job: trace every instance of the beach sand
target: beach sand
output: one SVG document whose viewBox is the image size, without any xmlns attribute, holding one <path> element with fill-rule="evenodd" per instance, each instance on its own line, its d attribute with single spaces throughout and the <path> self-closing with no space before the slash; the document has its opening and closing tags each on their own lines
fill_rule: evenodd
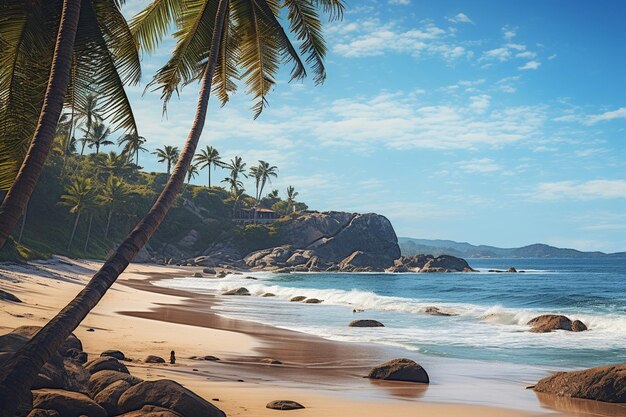
<svg viewBox="0 0 626 417">
<path fill-rule="evenodd" d="M 391 359 L 385 349 L 350 343 L 340 343 L 260 324 L 224 318 L 208 310 L 216 298 L 209 295 L 197 295 L 154 286 L 152 281 L 169 277 L 189 276 L 201 268 L 171 267 L 141 264 L 132 264 L 75 332 L 83 343 L 84 349 L 93 359 L 106 349 L 118 349 L 134 361 L 128 364 L 131 373 L 147 380 L 166 378 L 176 380 L 213 403 L 230 416 L 274 416 L 282 412 L 264 408 L 272 400 L 293 400 L 302 403 L 307 409 L 291 411 L 290 415 L 323 417 L 352 416 L 411 416 L 524 417 L 544 415 L 568 416 L 601 415 L 607 416 L 626 415 L 626 409 L 585 401 L 537 397 L 520 386 L 520 395 L 537 403 L 527 409 L 514 400 L 516 406 L 502 407 L 502 397 L 493 402 L 497 407 L 484 400 L 464 403 L 454 399 L 454 392 L 462 388 L 462 383 L 446 391 L 439 388 L 407 383 L 372 382 L 362 377 L 372 365 Z M 42 325 L 74 297 L 99 266 L 99 262 L 56 259 L 52 261 L 37 262 L 27 265 L 0 265 L 0 288 L 19 297 L 23 303 L 0 302 L 0 335 L 22 325 Z M 168 359 L 170 350 L 176 350 L 176 365 L 154 365 L 141 362 L 150 354 Z M 429 389 L 449 396 L 451 401 L 430 402 Z M 221 361 L 199 361 L 190 356 L 218 356 Z M 284 365 L 268 365 L 262 361 L 269 358 L 281 360 Z"/>
</svg>

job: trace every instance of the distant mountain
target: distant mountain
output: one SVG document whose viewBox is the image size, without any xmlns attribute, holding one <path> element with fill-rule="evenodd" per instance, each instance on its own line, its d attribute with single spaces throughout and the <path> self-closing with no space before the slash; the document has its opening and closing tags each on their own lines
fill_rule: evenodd
<svg viewBox="0 0 626 417">
<path fill-rule="evenodd" d="M 626 252 L 613 253 L 609 254 L 602 252 L 584 252 L 573 249 L 559 248 L 543 244 L 534 244 L 518 248 L 501 248 L 484 245 L 475 245 L 465 242 L 457 242 L 449 240 L 441 240 L 419 239 L 403 237 L 398 238 L 402 255 L 407 256 L 411 256 L 417 254 L 431 254 L 437 256 L 442 254 L 446 254 L 464 258 L 599 258 L 603 257 L 620 258 L 626 258 Z"/>
</svg>

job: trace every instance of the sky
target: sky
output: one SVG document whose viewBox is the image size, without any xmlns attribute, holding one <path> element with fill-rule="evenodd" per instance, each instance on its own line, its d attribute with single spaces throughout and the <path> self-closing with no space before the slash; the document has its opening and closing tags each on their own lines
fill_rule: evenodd
<svg viewBox="0 0 626 417">
<path fill-rule="evenodd" d="M 262 159 L 279 167 L 279 177 L 270 184 L 284 195 L 287 186 L 293 185 L 311 209 L 382 213 L 390 220 L 399 236 L 463 241 L 511 248 L 539 242 L 583 250 L 626 251 L 626 48 L 623 25 L 626 14 L 626 1 L 538 0 L 515 1 L 493 0 L 347 0 L 344 20 L 326 25 L 328 80 L 320 87 L 311 80 L 289 83 L 287 66 L 268 98 L 270 105 L 257 120 L 253 120 L 252 101 L 242 87 L 223 109 L 213 98 L 199 147 L 214 146 L 226 160 L 239 154 L 250 167 Z M 182 147 L 193 120 L 198 88 L 191 84 L 169 103 L 167 116 L 163 118 L 159 92 L 144 91 L 154 72 L 165 62 L 175 43 L 168 39 L 154 55 L 143 55 L 143 82 L 127 88 L 140 129 L 150 151 L 167 144 Z M 165 171 L 152 154 L 142 153 L 139 163 L 149 171 Z M 149 3 L 143 0 L 127 0 L 124 13 L 130 17 Z M 207 174 L 204 169 L 193 182 L 205 186 Z M 249 193 L 254 193 L 253 180 L 244 182 Z M 216 171 L 213 180 L 228 176 L 226 171 Z"/>
</svg>

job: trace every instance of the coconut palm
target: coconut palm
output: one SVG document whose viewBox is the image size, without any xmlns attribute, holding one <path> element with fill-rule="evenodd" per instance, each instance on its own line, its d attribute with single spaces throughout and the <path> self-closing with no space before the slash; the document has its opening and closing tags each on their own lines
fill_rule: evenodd
<svg viewBox="0 0 626 417">
<path fill-rule="evenodd" d="M 121 146 L 123 145 L 123 153 L 131 157 L 133 154 L 135 157 L 135 165 L 139 165 L 138 164 L 139 153 L 147 151 L 147 149 L 143 146 L 147 140 L 144 137 L 140 136 L 136 133 L 129 133 L 122 136 L 118 139 L 118 145 Z"/>
<path fill-rule="evenodd" d="M 288 212 L 295 212 L 295 203 L 296 203 L 295 199 L 299 194 L 292 185 L 287 188 L 287 202 Z"/>
<path fill-rule="evenodd" d="M 196 164 L 191 164 L 189 168 L 187 174 L 187 181 L 189 184 L 191 180 L 196 177 L 199 173 L 198 165 Z"/>
<path fill-rule="evenodd" d="M 105 154 L 100 154 L 97 160 L 97 168 L 100 174 L 104 174 L 104 180 L 112 176 L 122 177 L 133 169 L 126 155 L 117 153 L 113 151 Z"/>
<path fill-rule="evenodd" d="M 218 167 L 222 168 L 227 165 L 222 161 L 218 151 L 213 146 L 207 146 L 206 148 L 200 151 L 200 153 L 195 156 L 194 160 L 200 169 L 204 169 L 206 167 L 208 170 L 208 187 L 211 188 L 211 166 L 214 169 Z"/>
<path fill-rule="evenodd" d="M 0 208 L 0 249 L 4 245 L 23 211 L 35 187 L 52 144 L 56 129 L 64 104 L 73 109 L 81 108 L 89 94 L 97 94 L 105 115 L 116 127 L 129 131 L 136 131 L 136 124 L 123 86 L 139 82 L 140 68 L 137 45 L 120 10 L 123 1 L 105 0 L 73 0 L 30 2 L 19 0 L 2 0 L 0 7 L 0 189 L 10 189 Z"/>
<path fill-rule="evenodd" d="M 93 94 L 89 94 L 85 99 L 84 103 L 77 109 L 77 113 L 74 117 L 74 108 L 72 108 L 72 125 L 83 122 L 85 126 L 84 130 L 85 134 L 81 141 L 81 150 L 80 155 L 83 155 L 85 147 L 89 142 L 89 138 L 92 132 L 92 130 L 103 122 L 103 118 L 101 115 L 102 109 L 98 107 L 97 96 Z M 69 128 L 72 130 L 73 126 Z"/>
<path fill-rule="evenodd" d="M 66 187 L 65 194 L 61 195 L 61 200 L 58 204 L 69 207 L 69 212 L 75 215 L 74 223 L 67 248 L 68 252 L 70 251 L 72 243 L 74 239 L 77 226 L 82 215 L 85 209 L 91 204 L 93 195 L 92 193 L 93 189 L 91 179 L 82 177 L 79 177 Z"/>
<path fill-rule="evenodd" d="M 163 163 L 164 161 L 167 165 L 167 176 L 170 177 L 171 167 L 178 162 L 180 155 L 180 151 L 177 147 L 166 145 L 162 148 L 157 148 L 153 154 L 157 155 L 157 161 Z"/>
<path fill-rule="evenodd" d="M 239 180 L 235 178 L 231 177 L 224 178 L 221 182 L 228 184 L 228 186 L 233 196 L 237 194 L 239 190 L 240 191 L 243 191 L 243 183 Z"/>
<path fill-rule="evenodd" d="M 96 122 L 90 131 L 84 129 L 85 135 L 84 140 L 88 145 L 90 149 L 95 147 L 96 151 L 96 155 L 98 155 L 100 151 L 100 147 L 105 146 L 112 145 L 115 143 L 109 139 L 111 133 L 111 129 L 102 123 Z"/>
<path fill-rule="evenodd" d="M 259 188 L 261 180 L 261 172 L 257 166 L 253 166 L 255 167 L 251 167 L 249 171 L 252 177 L 254 177 L 255 181 L 255 198 L 258 202 L 259 198 Z"/>
<path fill-rule="evenodd" d="M 267 162 L 260 160 L 257 168 L 258 172 L 260 185 L 257 197 L 257 200 L 259 200 L 267 181 L 271 182 L 271 177 L 277 178 L 278 174 L 278 168 L 275 166 L 270 166 Z"/>
<path fill-rule="evenodd" d="M 195 118 L 184 148 L 168 182 L 149 212 L 122 243 L 116 249 L 90 281 L 72 301 L 5 363 L 0 373 L 0 403 L 11 405 L 3 410 L 0 417 L 13 416 L 18 403 L 28 403 L 29 389 L 39 370 L 98 302 L 156 230 L 177 198 L 192 160 L 204 126 L 211 89 L 224 104 L 236 86 L 237 69 L 241 68 L 250 94 L 257 100 L 253 107 L 256 118 L 267 103 L 267 95 L 272 87 L 281 59 L 294 62 L 293 78 L 301 78 L 306 74 L 303 64 L 278 20 L 279 4 L 273 0 L 239 0 L 193 1 L 193 7 L 185 7 L 183 0 L 155 1 L 133 22 L 133 28 L 140 43 L 148 50 L 153 49 L 174 23 L 177 27 L 175 34 L 178 42 L 170 61 L 156 74 L 154 84 L 161 88 L 165 105 L 173 93 L 183 85 L 200 79 L 200 89 Z M 332 16 L 339 16 L 344 8 L 340 0 L 282 0 L 289 12 L 287 17 L 296 36 L 301 39 L 300 47 L 316 74 L 316 81 L 321 82 L 325 75 L 323 60 L 325 49 L 318 12 L 321 6 Z"/>
<path fill-rule="evenodd" d="M 238 180 L 241 175 L 245 178 L 249 178 L 245 172 L 246 170 L 246 163 L 244 163 L 241 157 L 237 156 L 229 162 L 226 166 L 230 171 L 230 176 L 234 181 Z"/>
<path fill-rule="evenodd" d="M 116 212 L 124 205 L 129 193 L 127 185 L 121 178 L 114 176 L 109 176 L 104 186 L 96 199 L 97 203 L 103 207 L 107 213 L 107 221 L 105 231 L 105 239 L 107 239 L 110 228 L 111 220 L 115 212 Z"/>
</svg>

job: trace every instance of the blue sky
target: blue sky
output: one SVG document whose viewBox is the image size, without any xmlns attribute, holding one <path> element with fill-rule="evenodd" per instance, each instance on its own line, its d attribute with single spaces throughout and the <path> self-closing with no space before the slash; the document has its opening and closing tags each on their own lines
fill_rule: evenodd
<svg viewBox="0 0 626 417">
<path fill-rule="evenodd" d="M 269 99 L 270 105 L 256 121 L 252 120 L 251 102 L 241 89 L 224 109 L 213 99 L 200 146 L 214 145 L 226 159 L 240 154 L 250 166 L 261 158 L 279 167 L 280 175 L 271 186 L 283 192 L 289 184 L 295 186 L 301 197 L 312 209 L 375 212 L 388 216 L 400 236 L 449 239 L 510 247 L 540 242 L 585 250 L 626 251 L 626 50 L 623 30 L 626 2 L 567 0 L 542 1 L 348 0 L 345 20 L 326 26 L 329 53 L 327 59 L 328 81 L 321 87 L 310 81 L 289 84 L 287 72 L 283 73 Z M 174 44 L 166 42 L 156 54 L 144 57 L 143 84 L 128 88 L 142 135 L 148 139 L 150 151 L 165 144 L 182 146 L 193 119 L 198 88 L 190 86 L 169 104 L 167 118 L 162 118 L 158 92 L 142 94 L 153 73 L 165 60 Z M 149 170 L 162 170 L 153 155 L 141 154 L 139 163 Z M 124 11 L 129 17 L 146 5 L 148 1 L 128 0 Z M 205 185 L 205 171 L 194 182 Z M 214 178 L 224 177 L 227 173 L 218 171 Z M 252 181 L 245 184 L 253 193 Z"/>
</svg>

